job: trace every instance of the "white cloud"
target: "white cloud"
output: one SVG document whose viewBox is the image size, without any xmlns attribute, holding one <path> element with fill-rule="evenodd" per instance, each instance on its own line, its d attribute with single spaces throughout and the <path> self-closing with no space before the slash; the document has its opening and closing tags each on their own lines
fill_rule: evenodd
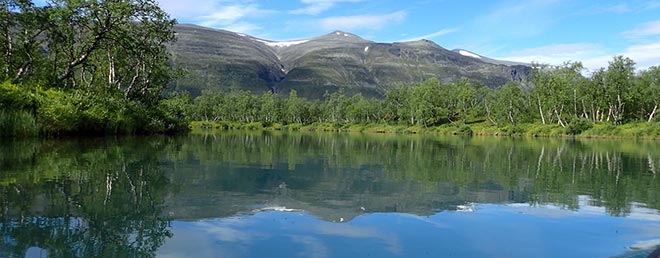
<svg viewBox="0 0 660 258">
<path fill-rule="evenodd" d="M 402 11 L 381 15 L 367 15 L 345 16 L 330 17 L 317 20 L 316 23 L 322 30 L 343 30 L 347 31 L 364 30 L 379 30 L 389 25 L 399 23 L 405 20 L 407 13 Z"/>
<path fill-rule="evenodd" d="M 258 18 L 263 17 L 276 11 L 273 11 L 264 9 L 259 5 L 250 0 L 199 0 L 192 3 L 184 1 L 172 0 L 158 0 L 160 6 L 174 18 L 176 18 L 183 23 L 192 23 L 208 27 L 230 30 L 236 32 L 253 34 L 264 29 L 260 26 L 248 21 L 253 18 Z"/>
<path fill-rule="evenodd" d="M 157 0 L 160 7 L 167 12 L 173 17 L 179 19 L 187 19 L 196 17 L 200 15 L 207 15 L 209 11 L 211 11 L 217 8 L 217 1 L 209 0 L 198 0 L 193 4 L 187 1 L 173 0 Z"/>
<path fill-rule="evenodd" d="M 576 43 L 572 44 L 557 44 L 525 49 L 511 52 L 508 56 L 499 57 L 497 59 L 513 61 L 530 63 L 534 62 L 543 64 L 558 65 L 568 61 L 580 61 L 588 69 L 592 71 L 600 67 L 607 65 L 607 61 L 611 58 L 606 50 L 601 45 L 586 43 Z M 608 57 L 603 60 L 599 58 Z"/>
<path fill-rule="evenodd" d="M 409 38 L 400 41 L 403 41 L 401 42 L 411 41 L 415 41 L 425 39 L 431 39 L 449 34 L 456 32 L 460 30 L 460 28 L 447 28 L 435 32 L 420 36 Z"/>
<path fill-rule="evenodd" d="M 656 66 L 660 65 L 660 40 L 652 43 L 647 44 L 643 44 L 633 45 L 627 48 L 621 55 L 625 56 L 630 58 L 636 62 L 636 68 L 640 70 L 648 68 L 652 66 Z"/>
<path fill-rule="evenodd" d="M 658 21 L 654 21 L 645 23 L 638 25 L 635 29 L 623 32 L 622 35 L 632 38 L 651 36 L 660 35 L 660 20 L 656 20 Z"/>
<path fill-rule="evenodd" d="M 569 60 L 580 61 L 580 59 L 590 58 L 596 56 L 602 55 L 606 53 L 602 46 L 596 44 L 582 43 L 577 43 L 573 44 L 557 44 L 525 49 L 511 52 L 508 56 L 502 57 L 500 59 L 523 62 L 533 62 L 557 65 Z"/>
<path fill-rule="evenodd" d="M 620 55 L 630 58 L 636 62 L 636 69 L 641 70 L 646 69 L 652 66 L 660 65 L 660 41 L 647 44 L 638 44 L 629 46 L 622 51 L 616 52 L 608 51 L 600 45 L 596 44 L 581 43 L 575 44 L 565 44 L 551 45 L 511 52 L 510 56 L 498 57 L 498 59 L 523 62 L 534 62 L 557 65 L 567 61 L 579 61 L 590 71 L 594 71 L 599 68 L 608 66 L 608 62 L 612 60 L 613 56 Z"/>
<path fill-rule="evenodd" d="M 338 3 L 345 2 L 360 2 L 364 0 L 301 0 L 301 3 L 307 5 L 303 8 L 302 8 L 291 11 L 291 13 L 296 14 L 300 14 L 317 15 L 325 11 L 330 9 Z"/>
<path fill-rule="evenodd" d="M 251 23 L 247 22 L 238 22 L 223 26 L 220 26 L 221 29 L 244 34 L 255 35 L 259 32 L 263 30 L 264 28 L 256 24 Z"/>
</svg>

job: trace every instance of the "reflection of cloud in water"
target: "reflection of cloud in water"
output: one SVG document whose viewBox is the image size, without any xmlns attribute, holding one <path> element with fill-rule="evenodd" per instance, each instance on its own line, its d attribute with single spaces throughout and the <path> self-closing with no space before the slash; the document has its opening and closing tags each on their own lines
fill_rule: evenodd
<svg viewBox="0 0 660 258">
<path fill-rule="evenodd" d="M 290 235 L 289 237 L 293 240 L 292 241 L 304 245 L 306 249 L 299 254 L 300 257 L 319 258 L 323 258 L 328 257 L 328 249 L 321 240 L 315 237 L 309 236 Z"/>
<path fill-rule="evenodd" d="M 223 257 L 243 257 L 250 252 L 249 245 L 262 239 L 269 238 L 264 233 L 247 230 L 251 224 L 247 221 L 239 218 L 226 218 L 219 220 L 205 220 L 188 223 L 182 223 L 183 227 L 178 227 L 172 239 L 168 240 L 158 252 L 158 257 L 172 258 L 177 257 L 197 257 L 202 258 Z M 221 244 L 223 242 L 230 245 Z"/>
<path fill-rule="evenodd" d="M 244 242 L 249 241 L 252 237 L 245 232 L 240 231 L 232 228 L 226 227 L 217 226 L 213 227 L 209 227 L 204 229 L 218 240 L 228 242 Z"/>
<path fill-rule="evenodd" d="M 244 230 L 238 230 L 228 226 L 215 223 L 205 222 L 196 223 L 202 230 L 207 232 L 211 236 L 215 237 L 217 240 L 229 242 L 246 242 L 252 240 L 254 237 Z"/>
<path fill-rule="evenodd" d="M 230 248 L 219 246 L 213 243 L 217 240 L 209 238 L 207 234 L 201 234 L 197 228 L 193 227 L 194 228 L 182 228 L 177 230 L 173 237 L 166 242 L 157 252 L 157 257 L 162 258 L 170 258 L 189 257 L 206 258 L 221 257 L 225 258 L 238 257 L 243 257 L 246 251 L 242 246 L 234 245 Z"/>
<path fill-rule="evenodd" d="M 631 226 L 632 228 L 636 228 L 638 230 L 642 233 L 644 237 L 660 237 L 660 224 L 640 223 L 636 223 Z"/>
<path fill-rule="evenodd" d="M 398 255 L 402 254 L 402 248 L 399 239 L 394 235 L 385 233 L 372 228 L 353 226 L 349 224 L 327 223 L 323 223 L 316 228 L 316 231 L 320 234 L 328 235 L 351 238 L 368 238 L 377 239 L 381 240 L 387 244 L 387 250 L 392 253 Z"/>
</svg>

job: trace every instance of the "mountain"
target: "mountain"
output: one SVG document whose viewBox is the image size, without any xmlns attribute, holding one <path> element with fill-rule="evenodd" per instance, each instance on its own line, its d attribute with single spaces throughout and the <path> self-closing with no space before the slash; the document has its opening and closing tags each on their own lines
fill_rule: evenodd
<svg viewBox="0 0 660 258">
<path fill-rule="evenodd" d="M 361 93 L 367 96 L 382 96 L 387 88 L 393 85 L 413 84 L 435 76 L 445 82 L 454 81 L 461 78 L 467 78 L 483 82 L 490 87 L 498 87 L 512 80 L 520 80 L 529 74 L 531 68 L 525 64 L 495 60 L 474 54 L 464 55 L 471 52 L 460 50 L 451 51 L 443 48 L 432 41 L 422 40 L 409 42 L 377 43 L 347 32 L 337 31 L 314 38 L 294 41 L 270 41 L 243 34 L 191 25 L 178 25 L 174 27 L 178 38 L 177 42 L 169 47 L 172 55 L 172 65 L 176 68 L 184 68 L 187 72 L 187 76 L 175 82 L 174 88 L 190 90 L 195 96 L 204 88 L 237 89 L 244 89 L 259 93 L 270 90 L 286 94 L 294 88 L 301 96 L 313 98 L 321 97 L 326 90 L 332 92 L 342 88 L 349 94 Z"/>
<path fill-rule="evenodd" d="M 498 65 L 515 66 L 526 66 L 530 67 L 532 65 L 531 64 L 519 62 L 502 60 L 499 60 L 486 57 L 480 55 L 467 50 L 461 49 L 454 49 L 452 51 L 461 55 L 473 58 L 478 59 L 484 62 Z"/>
</svg>

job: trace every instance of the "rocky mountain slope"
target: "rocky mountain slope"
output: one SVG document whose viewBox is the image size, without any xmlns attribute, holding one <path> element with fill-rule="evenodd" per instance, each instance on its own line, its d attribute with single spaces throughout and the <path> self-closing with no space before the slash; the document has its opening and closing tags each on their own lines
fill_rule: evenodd
<svg viewBox="0 0 660 258">
<path fill-rule="evenodd" d="M 243 34 L 191 25 L 177 25 L 175 29 L 179 40 L 170 47 L 174 67 L 187 70 L 187 76 L 177 81 L 173 87 L 190 90 L 195 95 L 205 88 L 236 89 L 245 89 L 257 92 L 262 92 L 270 90 L 286 94 L 292 89 L 298 91 L 299 95 L 315 98 L 322 96 L 325 91 L 335 91 L 342 87 L 349 94 L 360 92 L 368 96 L 382 96 L 387 88 L 395 85 L 416 83 L 435 76 L 445 82 L 466 78 L 480 81 L 491 87 L 497 87 L 511 80 L 520 80 L 529 74 L 530 68 L 524 64 L 496 60 L 482 57 L 465 50 L 447 50 L 431 41 L 423 40 L 410 42 L 378 43 L 366 40 L 353 34 L 337 31 L 311 39 L 279 42 L 264 40 Z"/>
</svg>

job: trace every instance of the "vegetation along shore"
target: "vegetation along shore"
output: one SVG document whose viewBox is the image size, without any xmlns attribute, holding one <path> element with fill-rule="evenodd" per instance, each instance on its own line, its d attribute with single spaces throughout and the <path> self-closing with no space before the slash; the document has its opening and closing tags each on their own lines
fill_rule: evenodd
<svg viewBox="0 0 660 258">
<path fill-rule="evenodd" d="M 375 132 L 504 135 L 659 138 L 660 122 L 658 118 L 660 99 L 660 68 L 656 66 L 638 72 L 632 59 L 616 55 L 606 68 L 590 72 L 587 76 L 580 62 L 568 62 L 558 66 L 533 65 L 529 76 L 514 79 L 500 87 L 493 87 L 480 81 L 464 78 L 449 82 L 432 77 L 413 85 L 400 84 L 388 87 L 380 97 L 346 94 L 344 88 L 325 92 L 319 100 L 300 97 L 295 89 L 284 95 L 269 89 L 258 95 L 254 91 L 230 90 L 209 86 L 197 96 L 168 87 L 186 73 L 172 67 L 167 46 L 177 39 L 173 27 L 175 22 L 152 1 L 53 1 L 43 8 L 29 1 L 2 1 L 0 32 L 2 37 L 0 69 L 0 136 L 6 137 L 99 134 L 142 134 L 183 132 L 191 128 L 254 129 Z"/>
<path fill-rule="evenodd" d="M 323 100 L 308 100 L 299 98 L 294 90 L 287 99 L 267 92 L 260 96 L 244 92 L 222 92 L 204 91 L 201 96 L 195 98 L 188 113 L 192 115 L 192 126 L 198 128 L 295 130 L 457 134 L 551 136 L 654 138 L 660 137 L 660 125 L 657 116 L 660 99 L 660 69 L 655 67 L 636 73 L 633 60 L 618 56 L 609 62 L 609 66 L 592 73 L 590 77 L 583 76 L 583 66 L 579 63 L 566 63 L 560 67 L 535 66 L 529 80 L 524 82 L 513 81 L 495 90 L 466 79 L 451 83 L 443 83 L 437 79 L 430 79 L 410 87 L 404 86 L 388 90 L 384 98 L 366 98 L 361 95 L 346 96 L 342 91 L 325 94 Z"/>
</svg>

